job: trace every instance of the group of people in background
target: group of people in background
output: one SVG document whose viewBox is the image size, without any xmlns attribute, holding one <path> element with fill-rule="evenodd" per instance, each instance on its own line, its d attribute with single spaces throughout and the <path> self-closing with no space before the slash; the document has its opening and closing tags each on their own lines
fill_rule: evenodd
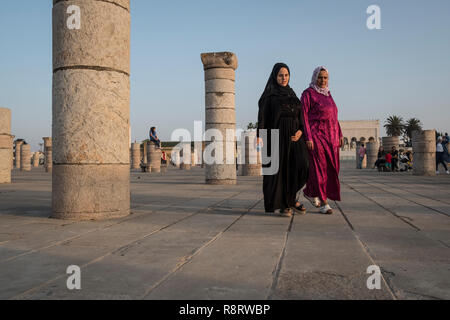
<svg viewBox="0 0 450 320">
<path fill-rule="evenodd" d="M 376 168 L 380 171 L 390 171 L 395 172 L 412 170 L 413 159 L 413 155 L 411 151 L 406 151 L 406 152 L 402 149 L 398 150 L 394 145 L 390 151 L 385 151 L 382 146 L 378 149 L 377 159 L 372 168 Z"/>
<path fill-rule="evenodd" d="M 338 120 L 338 110 L 328 87 L 329 73 L 325 67 L 321 66 L 314 70 L 310 85 L 303 93 L 300 99 L 289 85 L 291 75 L 289 67 L 283 63 L 277 63 L 273 68 L 263 93 L 259 101 L 258 124 L 258 145 L 267 148 L 266 153 L 270 158 L 271 146 L 271 130 L 279 130 L 279 169 L 276 174 L 264 175 L 263 181 L 264 204 L 266 212 L 273 212 L 280 210 L 281 215 L 290 217 L 294 211 L 303 215 L 307 210 L 300 200 L 301 190 L 305 187 L 303 191 L 304 197 L 308 200 L 324 214 L 332 214 L 333 210 L 328 203 L 328 200 L 340 201 L 339 162 L 339 150 L 343 143 L 342 133 Z M 267 130 L 267 141 L 263 143 L 260 133 L 262 129 Z M 271 167 L 271 163 L 262 166 Z"/>
</svg>

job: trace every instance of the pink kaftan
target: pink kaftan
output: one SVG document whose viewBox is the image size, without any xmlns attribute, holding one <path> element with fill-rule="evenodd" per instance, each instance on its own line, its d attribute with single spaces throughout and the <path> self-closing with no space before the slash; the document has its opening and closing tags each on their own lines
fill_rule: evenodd
<svg viewBox="0 0 450 320">
<path fill-rule="evenodd" d="M 329 199 L 337 201 L 341 200 L 340 193 L 339 170 L 340 170 L 339 155 L 339 145 L 342 134 L 337 115 L 338 113 L 337 107 L 330 93 L 328 97 L 311 88 L 307 88 L 302 95 L 301 100 L 303 111 L 305 141 L 313 141 L 315 150 L 309 151 L 309 160 L 310 164 L 308 181 L 303 193 L 307 196 L 312 197 L 318 197 L 323 200 Z"/>
</svg>

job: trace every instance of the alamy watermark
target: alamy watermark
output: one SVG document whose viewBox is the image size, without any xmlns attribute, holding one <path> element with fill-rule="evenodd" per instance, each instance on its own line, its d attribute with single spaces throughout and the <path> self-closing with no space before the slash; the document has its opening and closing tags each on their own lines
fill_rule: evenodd
<svg viewBox="0 0 450 320">
<path fill-rule="evenodd" d="M 370 15 L 367 19 L 366 24 L 366 25 L 369 30 L 377 30 L 381 29 L 381 10 L 379 6 L 377 5 L 371 5 L 367 8 L 366 13 Z"/>
<path fill-rule="evenodd" d="M 66 281 L 66 285 L 69 290 L 81 290 L 81 270 L 79 266 L 76 265 L 72 265 L 67 267 L 66 273 L 70 275 Z"/>
<path fill-rule="evenodd" d="M 366 272 L 367 274 L 371 274 L 368 278 L 366 283 L 367 287 L 370 291 L 375 289 L 380 290 L 381 288 L 381 271 L 379 266 L 375 265 L 372 265 L 368 267 Z"/>
<path fill-rule="evenodd" d="M 197 164 L 205 164 L 209 165 L 220 164 L 239 165 L 259 163 L 263 165 L 263 175 L 273 175 L 277 173 L 279 169 L 279 129 L 274 129 L 270 130 L 270 139 L 268 130 L 262 129 L 258 131 L 263 145 L 259 145 L 255 131 L 245 131 L 241 129 L 223 129 L 211 128 L 203 132 L 203 125 L 202 121 L 194 121 L 194 140 L 189 130 L 181 128 L 174 130 L 171 135 L 171 140 L 180 142 L 172 149 L 171 156 L 172 162 L 177 165 L 182 164 L 191 164 L 192 154 L 191 146 L 194 142 L 194 155 L 201 155 L 201 157 L 197 157 Z M 203 149 L 203 140 L 206 146 Z M 270 144 L 270 151 L 267 149 Z M 245 143 L 247 139 L 247 148 Z"/>
</svg>

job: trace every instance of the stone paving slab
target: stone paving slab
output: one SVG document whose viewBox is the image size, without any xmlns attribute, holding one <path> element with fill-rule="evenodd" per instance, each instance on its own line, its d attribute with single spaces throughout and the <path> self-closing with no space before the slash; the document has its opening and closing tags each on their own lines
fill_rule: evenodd
<svg viewBox="0 0 450 320">
<path fill-rule="evenodd" d="M 443 175 L 435 177 L 416 177 L 406 173 L 379 173 L 374 170 L 355 170 L 352 163 L 344 164 L 341 175 L 343 202 L 333 204 L 335 215 L 320 215 L 307 201 L 308 215 L 285 218 L 264 212 L 260 177 L 239 177 L 238 186 L 210 186 L 204 184 L 204 171 L 197 167 L 187 172 L 170 167 L 166 174 L 131 172 L 131 215 L 117 220 L 80 222 L 49 219 L 51 212 L 51 176 L 41 168 L 34 168 L 28 173 L 13 170 L 13 184 L 0 185 L 0 299 L 450 299 L 450 177 Z M 68 265 L 79 265 L 82 271 L 82 290 L 69 291 L 66 287 Z M 367 267 L 374 264 L 380 266 L 382 273 L 381 290 L 367 290 Z"/>
</svg>

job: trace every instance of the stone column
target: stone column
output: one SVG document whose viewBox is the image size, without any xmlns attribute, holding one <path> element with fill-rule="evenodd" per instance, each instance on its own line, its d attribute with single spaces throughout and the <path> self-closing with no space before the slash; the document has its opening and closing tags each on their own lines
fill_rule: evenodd
<svg viewBox="0 0 450 320">
<path fill-rule="evenodd" d="M 157 146 L 152 142 L 147 142 L 147 164 L 149 168 L 149 172 L 155 172 L 159 173 L 161 170 L 161 149 L 155 147 Z"/>
<path fill-rule="evenodd" d="M 28 144 L 24 143 L 21 148 L 21 171 L 31 171 L 31 146 Z"/>
<path fill-rule="evenodd" d="M 132 143 L 131 148 L 131 154 L 132 162 L 131 169 L 140 169 L 140 159 L 141 161 L 140 152 L 140 144 L 138 143 Z"/>
<path fill-rule="evenodd" d="M 400 143 L 399 141 L 399 137 L 397 136 L 393 136 L 395 137 L 382 137 L 382 144 L 385 152 L 391 152 L 393 146 L 395 146 L 398 152 Z"/>
<path fill-rule="evenodd" d="M 434 176 L 436 173 L 436 141 L 435 130 L 425 130 L 423 131 L 413 131 L 412 135 L 413 155 L 413 175 L 430 176 Z"/>
<path fill-rule="evenodd" d="M 11 174 L 12 166 L 11 168 L 12 158 L 12 149 L 13 137 L 10 133 L 11 129 L 11 113 L 10 109 L 4 108 L 0 108 L 0 184 L 5 183 L 11 183 Z"/>
<path fill-rule="evenodd" d="M 39 152 L 35 152 L 33 155 L 32 161 L 33 163 L 33 167 L 38 167 L 39 165 Z"/>
<path fill-rule="evenodd" d="M 205 75 L 205 105 L 206 113 L 205 130 L 216 129 L 222 134 L 221 140 L 217 139 L 214 141 L 223 145 L 223 157 L 221 163 L 208 164 L 205 158 L 205 176 L 207 184 L 236 184 L 235 149 L 235 131 L 236 127 L 235 112 L 235 71 L 238 67 L 238 63 L 236 55 L 230 52 L 220 52 L 218 53 L 207 53 L 201 54 L 201 59 L 204 67 Z M 206 150 L 213 144 L 212 139 L 207 139 L 206 144 Z M 227 128 L 233 131 L 232 135 L 227 136 Z M 226 158 L 228 157 L 229 163 L 227 164 Z M 227 156 L 226 149 L 230 153 Z"/>
<path fill-rule="evenodd" d="M 248 131 L 244 132 L 242 141 L 244 144 L 244 156 L 245 164 L 243 165 L 242 176 L 262 176 L 261 153 L 257 151 L 256 146 L 256 141 L 257 135 L 256 131 Z"/>
<path fill-rule="evenodd" d="M 15 143 L 15 168 L 20 169 L 21 167 L 21 149 L 23 142 L 23 140 L 16 140 Z"/>
<path fill-rule="evenodd" d="M 78 220 L 95 220 L 122 217 L 130 214 L 129 116 L 130 30 L 130 0 L 110 0 L 106 1 L 86 0 L 77 0 L 65 1 L 53 0 L 53 123 L 52 128 L 53 146 L 55 153 L 53 157 L 52 210 L 52 217 L 56 218 Z M 78 7 L 80 12 L 79 16 L 81 24 L 77 30 L 76 22 Z M 72 13 L 66 13 L 71 5 Z"/>
<path fill-rule="evenodd" d="M 142 155 L 143 163 L 146 164 L 148 163 L 147 156 L 147 151 L 148 153 L 147 148 L 148 150 L 147 146 L 147 142 L 144 142 L 142 147 L 143 157 Z"/>
<path fill-rule="evenodd" d="M 182 150 L 180 152 L 180 156 L 183 161 L 181 161 L 180 165 L 180 169 L 183 170 L 191 170 L 192 162 L 192 151 L 190 155 L 188 155 L 187 154 L 185 158 L 185 152 L 186 150 L 186 154 L 188 153 L 191 147 L 191 144 L 189 143 L 184 143 L 183 146 Z"/>
<path fill-rule="evenodd" d="M 52 172 L 53 163 L 52 148 L 52 138 L 48 137 L 45 137 L 43 138 L 44 142 L 44 167 L 46 172 Z"/>
<path fill-rule="evenodd" d="M 369 169 L 373 168 L 378 156 L 378 144 L 375 142 L 369 142 L 366 144 L 367 164 L 367 169 Z"/>
</svg>

